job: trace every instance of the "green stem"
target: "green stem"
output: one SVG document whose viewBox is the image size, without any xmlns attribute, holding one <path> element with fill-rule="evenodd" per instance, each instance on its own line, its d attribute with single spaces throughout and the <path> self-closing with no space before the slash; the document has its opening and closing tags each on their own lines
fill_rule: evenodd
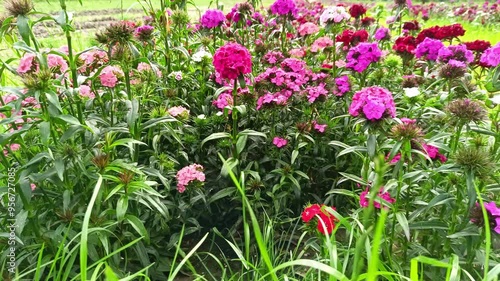
<svg viewBox="0 0 500 281">
<path fill-rule="evenodd" d="M 489 262 L 491 246 L 491 232 L 489 219 L 487 210 L 485 209 L 484 202 L 482 198 L 481 193 L 478 187 L 474 181 L 474 175 L 472 171 L 466 172 L 467 184 L 468 187 L 472 185 L 476 191 L 478 200 L 479 200 L 482 211 L 485 224 L 485 243 L 484 266 L 483 264 L 484 270 L 483 276 L 484 280 L 487 280 L 487 276 L 489 271 Z"/>
<path fill-rule="evenodd" d="M 233 123 L 232 128 L 233 151 L 233 157 L 234 159 L 238 159 L 238 153 L 236 145 L 237 143 L 238 127 L 237 112 L 237 108 L 236 110 L 237 102 L 236 104 L 237 97 L 238 79 L 235 79 L 234 82 L 233 93 L 232 91 L 233 100 L 232 115 L 231 113 Z"/>
</svg>

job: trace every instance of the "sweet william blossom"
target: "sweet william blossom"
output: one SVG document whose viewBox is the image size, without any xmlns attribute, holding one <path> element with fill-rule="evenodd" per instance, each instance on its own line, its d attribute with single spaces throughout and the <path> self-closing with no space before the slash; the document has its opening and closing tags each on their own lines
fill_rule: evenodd
<svg viewBox="0 0 500 281">
<path fill-rule="evenodd" d="M 287 145 L 288 141 L 286 139 L 278 137 L 274 137 L 273 139 L 273 143 L 276 147 L 281 148 Z"/>
<path fill-rule="evenodd" d="M 177 172 L 176 177 L 178 183 L 177 184 L 177 189 L 179 193 L 181 193 L 185 192 L 187 186 L 191 183 L 196 181 L 200 182 L 204 182 L 205 180 L 205 175 L 203 172 L 204 169 L 203 166 L 195 163 L 195 164 L 190 165 L 183 168 Z"/>
</svg>

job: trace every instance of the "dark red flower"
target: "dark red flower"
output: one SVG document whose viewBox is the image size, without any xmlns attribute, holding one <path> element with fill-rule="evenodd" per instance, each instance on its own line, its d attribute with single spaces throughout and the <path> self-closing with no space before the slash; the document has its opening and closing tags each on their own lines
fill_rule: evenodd
<svg viewBox="0 0 500 281">
<path fill-rule="evenodd" d="M 363 5 L 359 4 L 354 4 L 350 7 L 349 11 L 350 15 L 355 18 L 357 19 L 358 18 L 365 14 L 367 10 L 366 9 Z"/>
<path fill-rule="evenodd" d="M 413 21 L 405 22 L 403 25 L 403 29 L 411 31 L 419 30 L 420 28 L 419 23 L 415 20 L 411 20 Z"/>
<path fill-rule="evenodd" d="M 337 42 L 341 42 L 346 46 L 355 46 L 359 43 L 362 42 L 366 42 L 368 38 L 368 33 L 367 31 L 363 29 L 363 30 L 354 31 L 350 30 L 344 30 L 342 34 L 336 36 L 336 40 Z"/>
<path fill-rule="evenodd" d="M 413 55 L 413 51 L 414 51 L 417 45 L 417 42 L 414 36 L 404 36 L 404 37 L 400 37 L 398 38 L 393 46 L 393 50 L 400 54 L 407 55 Z"/>
<path fill-rule="evenodd" d="M 375 22 L 375 19 L 372 17 L 365 17 L 361 20 L 361 24 L 363 27 L 367 27 L 371 25 Z"/>
<path fill-rule="evenodd" d="M 463 42 L 463 44 L 465 44 L 468 50 L 478 52 L 483 52 L 490 47 L 491 47 L 491 43 L 489 41 L 479 40 L 474 40 L 476 41 L 467 42 Z"/>
</svg>

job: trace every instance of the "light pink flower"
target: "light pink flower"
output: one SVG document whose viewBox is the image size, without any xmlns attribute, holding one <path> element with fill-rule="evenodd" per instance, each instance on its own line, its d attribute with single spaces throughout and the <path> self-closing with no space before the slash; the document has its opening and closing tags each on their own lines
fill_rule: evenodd
<svg viewBox="0 0 500 281">
<path fill-rule="evenodd" d="M 95 94 L 92 92 L 90 87 L 86 85 L 80 85 L 79 90 L 80 95 L 83 97 L 87 97 L 91 99 L 93 99 L 95 98 Z"/>
<path fill-rule="evenodd" d="M 172 117 L 176 117 L 178 116 L 184 118 L 190 117 L 189 116 L 189 110 L 181 106 L 176 106 L 169 109 L 168 108 L 168 112 Z"/>
<path fill-rule="evenodd" d="M 333 40 L 328 37 L 324 36 L 326 37 L 321 37 L 315 40 L 310 49 L 310 51 L 315 53 L 323 50 L 324 48 L 333 46 Z"/>
<path fill-rule="evenodd" d="M 190 165 L 183 168 L 177 172 L 176 177 L 178 183 L 177 184 L 177 189 L 179 193 L 183 193 L 186 189 L 187 186 L 191 183 L 195 181 L 204 182 L 205 180 L 205 175 L 203 172 L 203 166 L 195 163 L 195 164 Z"/>
<path fill-rule="evenodd" d="M 26 53 L 20 60 L 19 67 L 18 65 L 17 71 L 19 74 L 23 74 L 28 72 L 32 70 L 35 66 L 38 67 L 35 62 L 35 60 L 36 56 L 34 54 L 30 53 Z"/>
<path fill-rule="evenodd" d="M 59 72 L 63 73 L 68 69 L 68 65 L 66 61 L 60 56 L 53 54 L 48 54 L 47 57 L 47 63 L 49 67 L 57 72 Z"/>
<path fill-rule="evenodd" d="M 313 128 L 320 133 L 324 133 L 326 128 L 327 128 L 327 125 L 325 124 L 318 124 L 316 120 L 314 120 L 313 123 Z"/>
<path fill-rule="evenodd" d="M 310 22 L 306 22 L 299 26 L 298 31 L 301 36 L 309 35 L 317 33 L 320 29 L 315 23 Z"/>
<path fill-rule="evenodd" d="M 113 88 L 116 86 L 119 77 L 123 77 L 124 73 L 123 72 L 119 66 L 106 66 L 101 72 L 99 76 L 102 85 L 108 87 Z"/>
</svg>

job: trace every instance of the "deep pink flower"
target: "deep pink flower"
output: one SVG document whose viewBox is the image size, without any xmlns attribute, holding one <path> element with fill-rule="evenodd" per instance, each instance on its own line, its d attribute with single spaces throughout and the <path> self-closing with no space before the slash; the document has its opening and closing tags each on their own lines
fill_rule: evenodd
<svg viewBox="0 0 500 281">
<path fill-rule="evenodd" d="M 208 9 L 202 16 L 200 21 L 202 26 L 205 28 L 210 29 L 218 27 L 226 20 L 225 16 L 222 11 L 215 9 Z"/>
<path fill-rule="evenodd" d="M 380 201 L 384 201 L 388 203 L 395 203 L 396 200 L 390 196 L 390 193 L 384 191 L 383 187 L 382 186 L 377 194 L 377 198 L 374 201 L 374 207 L 379 209 L 381 208 L 381 204 L 377 201 L 377 199 Z M 369 206 L 369 198 L 366 197 L 368 196 L 370 192 L 369 188 L 367 188 L 361 193 L 360 198 L 360 205 L 365 208 Z M 386 207 L 384 206 L 384 208 L 388 208 Z"/>
<path fill-rule="evenodd" d="M 322 209 L 325 205 L 314 204 L 305 208 L 301 216 L 303 221 L 307 224 L 314 218 L 318 216 L 317 224 L 317 228 L 320 233 L 325 234 L 331 234 L 335 226 L 335 222 L 337 219 L 330 213 Z M 336 208 L 332 207 L 333 211 Z"/>
<path fill-rule="evenodd" d="M 438 53 L 440 49 L 444 47 L 444 45 L 440 40 L 428 38 L 425 38 L 424 41 L 419 44 L 415 50 L 415 56 L 418 58 L 423 58 L 432 61 L 436 61 L 438 57 Z"/>
<path fill-rule="evenodd" d="M 290 15 L 294 17 L 298 16 L 297 15 L 297 11 L 298 11 L 294 1 L 292 0 L 277 0 L 270 6 L 270 10 L 272 14 L 276 15 L 285 16 Z"/>
<path fill-rule="evenodd" d="M 217 50 L 214 55 L 213 62 L 216 71 L 220 74 L 222 78 L 229 79 L 233 80 L 244 74 L 251 73 L 252 69 L 252 59 L 249 51 L 244 47 L 239 44 L 235 43 L 228 43 Z"/>
<path fill-rule="evenodd" d="M 316 120 L 315 120 L 312 122 L 313 126 L 314 130 L 315 130 L 320 133 L 324 133 L 326 128 L 327 128 L 327 125 L 325 124 L 318 124 Z"/>
<path fill-rule="evenodd" d="M 480 62 L 486 65 L 493 67 L 500 65 L 500 43 L 497 43 L 496 45 L 485 50 L 485 52 L 481 55 Z"/>
<path fill-rule="evenodd" d="M 380 41 L 382 40 L 386 40 L 390 39 L 390 30 L 388 28 L 384 27 L 381 27 L 377 29 L 374 35 L 374 37 L 375 39 Z"/>
<path fill-rule="evenodd" d="M 377 43 L 361 43 L 356 46 L 351 48 L 348 53 L 346 58 L 347 62 L 346 67 L 354 70 L 359 73 L 360 73 L 367 69 L 370 64 L 374 62 L 378 62 L 382 55 L 382 53 L 378 47 Z"/>
<path fill-rule="evenodd" d="M 362 113 L 367 119 L 372 121 L 379 120 L 387 116 L 394 118 L 396 114 L 395 104 L 393 98 L 392 93 L 386 89 L 381 87 L 375 86 L 364 88 L 356 93 L 353 97 L 352 102 L 349 108 L 349 113 L 355 117 Z"/>
<path fill-rule="evenodd" d="M 287 145 L 288 141 L 286 139 L 278 137 L 274 137 L 273 139 L 273 143 L 276 147 L 281 148 Z"/>
</svg>

